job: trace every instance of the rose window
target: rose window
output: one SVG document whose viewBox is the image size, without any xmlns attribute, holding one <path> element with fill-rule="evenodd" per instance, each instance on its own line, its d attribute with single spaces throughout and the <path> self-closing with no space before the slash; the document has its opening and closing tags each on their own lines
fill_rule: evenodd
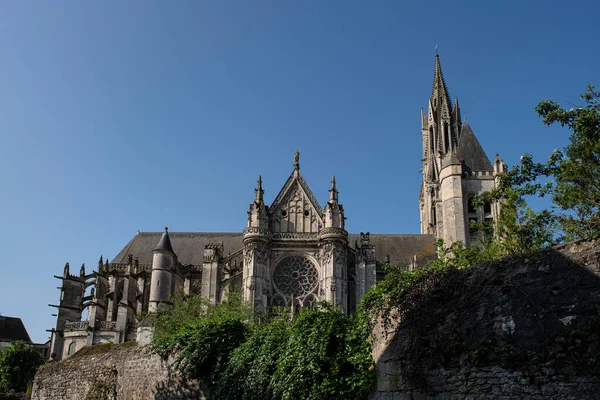
<svg viewBox="0 0 600 400">
<path fill-rule="evenodd" d="M 273 272 L 273 285 L 278 292 L 286 297 L 289 300 L 292 296 L 297 299 L 301 299 L 312 293 L 316 290 L 318 283 L 318 272 L 316 267 L 308 258 L 301 256 L 291 256 L 282 260 L 275 268 Z"/>
</svg>

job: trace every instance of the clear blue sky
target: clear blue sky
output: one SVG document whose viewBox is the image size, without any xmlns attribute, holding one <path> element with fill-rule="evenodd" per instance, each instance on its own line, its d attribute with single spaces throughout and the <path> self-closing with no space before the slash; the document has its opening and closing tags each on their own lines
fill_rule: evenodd
<svg viewBox="0 0 600 400">
<path fill-rule="evenodd" d="M 322 205 L 326 200 L 331 176 L 335 173 L 350 232 L 418 233 L 417 197 L 420 183 L 420 107 L 426 107 L 433 78 L 434 48 L 437 43 L 451 98 L 458 96 L 462 111 L 490 157 L 497 151 L 512 166 L 525 151 L 544 157 L 569 139 L 567 130 L 543 127 L 533 108 L 543 97 L 576 104 L 587 83 L 599 83 L 600 53 L 597 28 L 598 1 L 470 1 L 175 1 L 138 1 L 77 1 L 45 2 L 3 1 L 0 6 L 0 159 L 2 195 L 0 199 L 0 313 L 22 318 L 34 341 L 45 341 L 55 321 L 47 304 L 59 301 L 58 279 L 67 260 L 76 271 L 82 263 L 93 269 L 100 255 L 114 257 L 137 231 L 160 231 L 166 224 L 173 231 L 242 231 L 258 174 L 262 174 L 267 202 L 272 201 L 292 170 L 294 150 L 301 150 L 301 171 Z"/>
</svg>

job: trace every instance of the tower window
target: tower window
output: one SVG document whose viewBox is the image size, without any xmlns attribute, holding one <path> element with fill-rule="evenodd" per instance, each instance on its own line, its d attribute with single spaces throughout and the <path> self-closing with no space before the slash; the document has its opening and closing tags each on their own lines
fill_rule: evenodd
<svg viewBox="0 0 600 400">
<path fill-rule="evenodd" d="M 430 153 L 433 154 L 434 154 L 435 150 L 434 149 L 434 140 L 433 129 L 431 126 L 429 129 L 429 141 Z"/>
<path fill-rule="evenodd" d="M 484 205 L 484 214 L 491 214 L 492 210 L 491 207 L 491 203 L 489 202 L 485 202 Z"/>
<path fill-rule="evenodd" d="M 469 214 L 474 213 L 476 213 L 476 210 L 473 203 L 473 196 L 469 196 L 467 200 L 467 209 Z"/>
<path fill-rule="evenodd" d="M 68 348 L 68 352 L 67 355 L 69 356 L 73 354 L 74 354 L 75 350 L 75 343 L 71 342 Z"/>
<path fill-rule="evenodd" d="M 449 151 L 450 147 L 450 140 L 449 127 L 447 122 L 444 122 L 443 126 L 445 143 L 445 153 L 447 153 Z"/>
</svg>

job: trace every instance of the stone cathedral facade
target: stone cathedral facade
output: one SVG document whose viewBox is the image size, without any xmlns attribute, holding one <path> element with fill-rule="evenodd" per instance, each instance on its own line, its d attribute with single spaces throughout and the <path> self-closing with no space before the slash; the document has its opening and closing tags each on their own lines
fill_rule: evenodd
<svg viewBox="0 0 600 400">
<path fill-rule="evenodd" d="M 60 300 L 57 309 L 57 325 L 52 331 L 51 353 L 54 359 L 64 359 L 82 347 L 100 343 L 119 343 L 136 338 L 141 342 L 147 341 L 152 329 L 145 326 L 143 315 L 170 307 L 173 296 L 197 294 L 214 303 L 222 301 L 232 289 L 238 290 L 256 312 L 266 312 L 274 307 L 297 309 L 308 306 L 317 301 L 327 301 L 352 314 L 362 296 L 384 276 L 383 267 L 386 263 L 412 268 L 423 265 L 435 256 L 435 238 L 442 238 L 448 243 L 459 241 L 469 244 L 474 238 L 469 235 L 469 221 L 497 217 L 497 205 L 474 210 L 470 201 L 473 195 L 493 188 L 498 175 L 506 169 L 499 157 L 492 165 L 466 122 L 461 121 L 457 99 L 452 105 L 443 77 L 439 60 L 436 55 L 433 87 L 427 115 L 422 111 L 423 179 L 419 199 L 421 218 L 421 234 L 351 234 L 346 231 L 344 212 L 334 176 L 323 208 L 300 172 L 299 152 L 295 152 L 292 172 L 272 203 L 265 205 L 262 179 L 259 175 L 245 230 L 232 233 L 176 232 L 138 232 L 112 261 L 100 259 L 96 270 L 88 273 L 83 265 L 78 274 L 72 274 L 68 262 L 63 270 Z M 82 321 L 82 313 L 86 308 L 88 317 Z"/>
</svg>

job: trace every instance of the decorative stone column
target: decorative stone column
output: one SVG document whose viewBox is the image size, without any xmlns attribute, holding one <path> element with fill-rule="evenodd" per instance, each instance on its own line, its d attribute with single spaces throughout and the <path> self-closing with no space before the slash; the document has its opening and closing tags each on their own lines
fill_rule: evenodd
<svg viewBox="0 0 600 400">
<path fill-rule="evenodd" d="M 220 294 L 221 270 L 219 266 L 219 262 L 222 256 L 223 248 L 223 243 L 217 243 L 215 244 L 207 244 L 204 249 L 202 276 L 201 296 L 214 304 L 220 302 Z"/>
<path fill-rule="evenodd" d="M 244 246 L 243 287 L 244 298 L 256 312 L 263 312 L 268 310 L 271 291 L 270 266 L 270 249 L 269 232 L 261 228 L 246 228 L 244 231 Z"/>
<path fill-rule="evenodd" d="M 375 249 L 370 240 L 370 233 L 364 233 L 360 232 L 361 239 L 361 243 L 356 249 L 357 256 L 356 277 L 356 304 L 359 304 L 362 298 L 370 288 L 376 284 L 376 264 Z"/>
<path fill-rule="evenodd" d="M 262 179 L 259 175 L 258 180 L 258 185 L 255 191 L 255 201 L 250 205 L 248 213 L 248 226 L 243 232 L 243 242 L 244 246 L 243 253 L 244 259 L 243 264 L 243 279 L 242 288 L 244 298 L 253 309 L 258 312 L 262 312 L 266 311 L 270 305 L 271 285 L 270 262 L 270 242 L 271 234 L 269 228 L 269 222 L 268 211 L 263 199 L 264 191 L 262 188 Z"/>
<path fill-rule="evenodd" d="M 347 240 L 347 232 L 339 228 L 323 228 L 320 233 L 321 242 L 320 247 L 321 271 L 320 287 L 321 289 L 319 294 L 320 300 L 324 300 L 339 307 L 346 313 L 348 309 L 347 295 L 348 297 L 347 274 L 347 257 L 348 253 Z"/>
</svg>

